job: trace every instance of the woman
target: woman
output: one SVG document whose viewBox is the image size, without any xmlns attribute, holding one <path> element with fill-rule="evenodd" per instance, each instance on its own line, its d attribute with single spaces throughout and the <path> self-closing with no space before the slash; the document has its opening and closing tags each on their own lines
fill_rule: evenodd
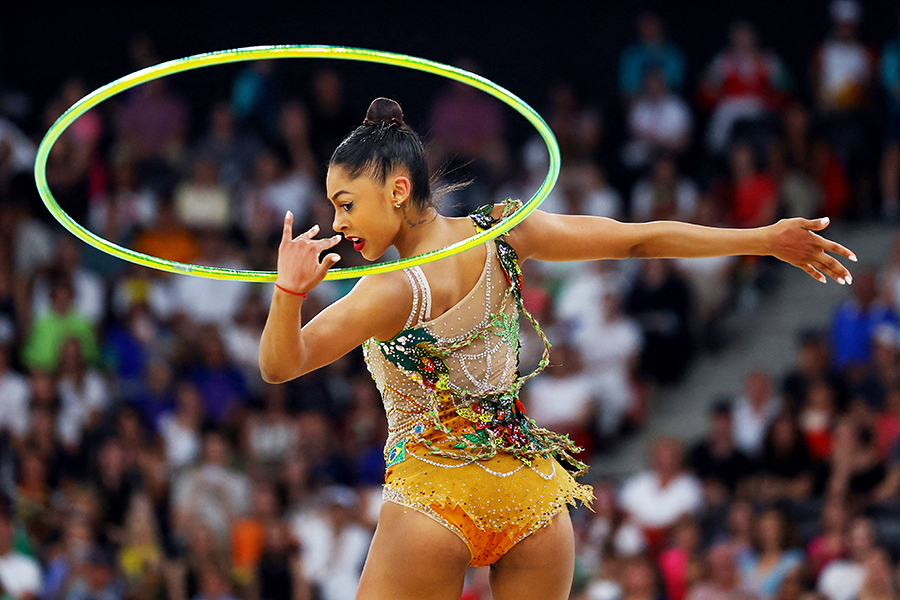
<svg viewBox="0 0 900 600">
<path fill-rule="evenodd" d="M 764 510 L 757 518 L 755 527 L 756 535 L 754 552 L 741 560 L 739 565 L 742 577 L 743 587 L 761 600 L 765 600 L 775 597 L 784 582 L 794 570 L 802 566 L 804 557 L 802 551 L 791 546 L 787 519 L 783 512 L 775 507 Z"/>
<path fill-rule="evenodd" d="M 524 415 L 517 396 L 525 377 L 517 376 L 516 356 L 519 312 L 532 319 L 521 305 L 519 260 L 575 261 L 635 256 L 694 257 L 734 254 L 773 254 L 824 281 L 823 272 L 844 282 L 850 273 L 824 250 L 852 256 L 849 251 L 810 232 L 823 229 L 827 222 L 794 219 L 756 230 L 719 230 L 672 222 L 624 224 L 604 218 L 552 215 L 536 211 L 503 238 L 424 266 L 362 278 L 347 296 L 321 312 L 301 329 L 302 301 L 340 258 L 334 254 L 318 257 L 341 238 L 314 239 L 318 225 L 294 239 L 291 213 L 286 215 L 278 259 L 277 285 L 261 341 L 260 369 L 267 382 L 284 382 L 331 363 L 361 344 L 385 403 L 389 426 L 385 498 L 378 526 L 360 582 L 359 598 L 460 598 L 466 565 L 491 565 L 494 599 L 567 598 L 574 569 L 573 531 L 565 504 L 591 498 L 591 489 L 576 483 L 556 458 L 580 470 L 584 467 L 571 457 L 575 449 L 567 439 L 537 427 Z M 335 209 L 334 227 L 368 260 L 376 260 L 392 245 L 405 258 L 441 248 L 492 225 L 517 207 L 513 202 L 478 211 L 470 219 L 442 217 L 435 211 L 422 144 L 405 123 L 398 103 L 378 98 L 370 107 L 364 123 L 345 138 L 332 156 L 326 180 L 327 195 Z"/>
</svg>

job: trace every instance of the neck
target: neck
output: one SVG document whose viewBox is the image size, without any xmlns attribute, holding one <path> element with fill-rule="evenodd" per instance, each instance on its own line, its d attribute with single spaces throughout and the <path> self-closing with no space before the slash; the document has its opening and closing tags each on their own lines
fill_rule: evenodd
<svg viewBox="0 0 900 600">
<path fill-rule="evenodd" d="M 440 216 L 434 208 L 429 207 L 423 210 L 413 208 L 403 209 L 403 222 L 393 244 L 402 259 L 436 249 L 432 247 L 435 239 L 441 240 L 446 239 L 445 235 L 448 231 L 448 220 Z"/>
</svg>

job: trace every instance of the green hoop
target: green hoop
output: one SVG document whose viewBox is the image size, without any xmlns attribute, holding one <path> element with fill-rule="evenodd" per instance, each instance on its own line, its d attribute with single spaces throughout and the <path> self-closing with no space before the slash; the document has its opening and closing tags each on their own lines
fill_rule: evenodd
<svg viewBox="0 0 900 600">
<path fill-rule="evenodd" d="M 135 86 L 176 73 L 209 66 L 244 61 L 283 58 L 322 58 L 364 61 L 403 67 L 434 74 L 461 82 L 483 91 L 500 100 L 525 117 L 537 130 L 548 148 L 550 158 L 548 174 L 534 196 L 519 209 L 500 223 L 467 239 L 434 251 L 408 258 L 358 267 L 331 269 L 326 276 L 326 280 L 346 279 L 407 268 L 440 259 L 466 250 L 500 236 L 526 218 L 550 192 L 558 177 L 560 169 L 560 151 L 552 131 L 536 111 L 511 92 L 480 76 L 458 68 L 425 59 L 389 52 L 334 46 L 276 45 L 241 48 L 200 54 L 166 62 L 143 69 L 118 79 L 92 92 L 70 107 L 49 129 L 38 148 L 34 170 L 38 192 L 52 215 L 70 232 L 88 244 L 111 255 L 137 264 L 170 272 L 227 280 L 271 282 L 276 279 L 277 272 L 237 270 L 175 262 L 140 253 L 113 243 L 86 229 L 62 210 L 49 189 L 46 174 L 48 156 L 55 142 L 76 119 L 106 99 Z"/>
</svg>

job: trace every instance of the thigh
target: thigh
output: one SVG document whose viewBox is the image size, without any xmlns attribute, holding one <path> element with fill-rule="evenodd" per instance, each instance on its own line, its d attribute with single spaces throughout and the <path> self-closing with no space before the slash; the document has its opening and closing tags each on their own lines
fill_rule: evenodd
<svg viewBox="0 0 900 600">
<path fill-rule="evenodd" d="M 357 600 L 458 600 L 462 592 L 466 568 L 471 558 L 468 548 L 456 534 L 426 515 L 392 502 L 385 502 L 382 507 L 378 524 L 361 577 L 357 596 Z"/>
<path fill-rule="evenodd" d="M 574 536 L 569 513 L 565 510 L 554 518 L 545 526 L 519 542 L 491 567 L 491 587 L 494 600 L 566 600 L 569 596 L 574 570 Z"/>
</svg>

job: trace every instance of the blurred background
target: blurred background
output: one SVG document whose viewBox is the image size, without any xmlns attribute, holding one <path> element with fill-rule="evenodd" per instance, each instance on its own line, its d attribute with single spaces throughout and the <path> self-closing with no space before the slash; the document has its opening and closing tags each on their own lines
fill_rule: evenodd
<svg viewBox="0 0 900 600">
<path fill-rule="evenodd" d="M 36 194 L 32 172 L 36 145 L 56 117 L 90 90 L 140 68 L 198 52 L 269 43 L 337 44 L 401 52 L 458 65 L 502 84 L 535 107 L 553 128 L 563 151 L 563 174 L 542 209 L 631 220 L 676 219 L 711 225 L 751 227 L 789 216 L 831 217 L 827 235 L 857 252 L 853 286 L 821 285 L 799 271 L 759 257 L 554 265 L 525 263 L 525 302 L 555 344 L 550 369 L 525 387 L 523 400 L 537 423 L 573 436 L 593 466 L 584 480 L 596 485 L 595 511 L 573 510 L 578 556 L 573 597 L 584 600 L 880 600 L 897 597 L 900 553 L 900 213 L 900 9 L 894 1 L 834 2 L 632 2 L 522 4 L 174 3 L 6 3 L 0 22 L 0 590 L 4 598 L 54 600 L 352 599 L 380 507 L 386 425 L 380 398 L 358 352 L 289 384 L 270 386 L 260 380 L 256 354 L 272 287 L 168 275 L 118 261 L 88 247 L 56 225 Z M 432 168 L 446 180 L 473 182 L 444 200 L 443 212 L 460 216 L 483 204 L 532 196 L 547 171 L 547 151 L 524 119 L 480 92 L 409 70 L 328 60 L 283 60 L 212 67 L 152 82 L 112 98 L 76 121 L 57 142 L 46 170 L 55 198 L 74 219 L 114 242 L 166 259 L 236 268 L 273 270 L 283 214 L 292 209 L 301 230 L 318 221 L 329 234 L 332 210 L 323 193 L 325 164 L 340 139 L 359 123 L 374 96 L 395 98 L 425 142 Z M 324 282 L 303 306 L 306 319 L 347 292 L 352 282 Z M 463 598 L 488 600 L 487 569 L 472 569 Z M 540 359 L 540 339 L 522 329 L 522 369 L 532 369 Z M 361 259 L 342 245 L 343 267 Z"/>
</svg>

